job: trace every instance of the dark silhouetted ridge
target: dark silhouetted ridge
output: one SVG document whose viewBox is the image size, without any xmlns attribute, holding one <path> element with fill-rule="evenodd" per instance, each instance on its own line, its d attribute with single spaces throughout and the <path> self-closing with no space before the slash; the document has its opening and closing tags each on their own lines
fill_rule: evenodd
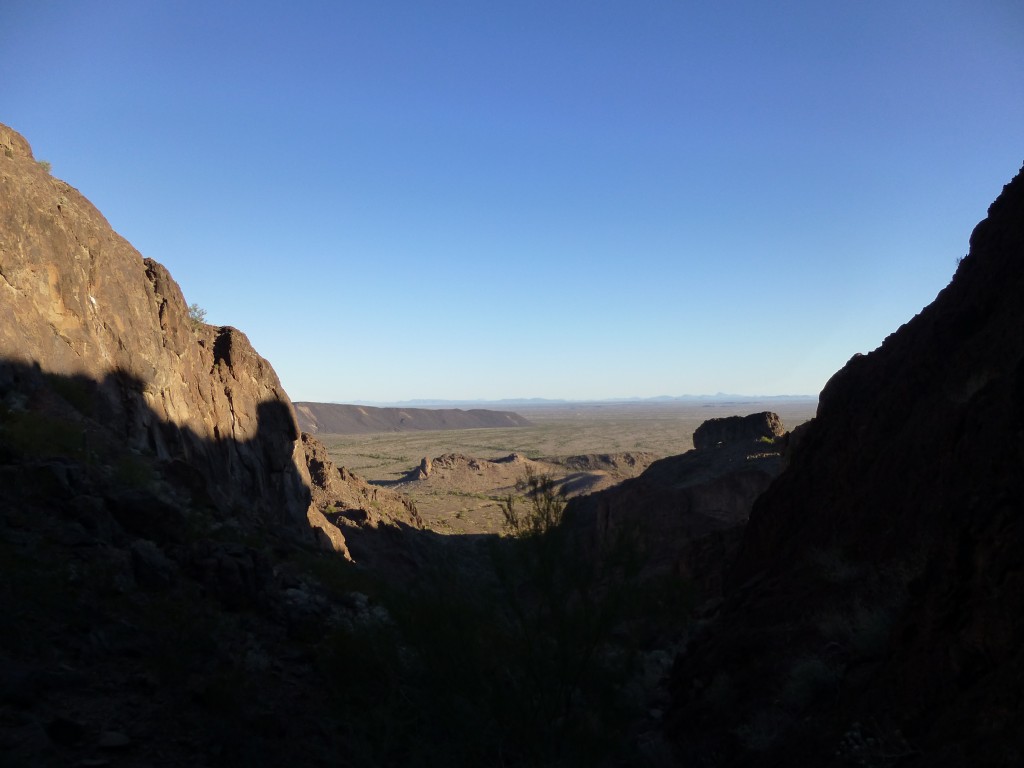
<svg viewBox="0 0 1024 768">
<path fill-rule="evenodd" d="M 953 280 L 932 303 L 869 354 L 856 356 L 824 387 L 816 419 L 795 434 L 790 464 L 754 505 L 719 616 L 697 633 L 675 667 L 672 730 L 684 764 L 781 765 L 1017 766 L 1024 762 L 1024 467 L 1024 176 L 1017 174 L 973 232 L 969 254 L 960 262 Z"/>
</svg>

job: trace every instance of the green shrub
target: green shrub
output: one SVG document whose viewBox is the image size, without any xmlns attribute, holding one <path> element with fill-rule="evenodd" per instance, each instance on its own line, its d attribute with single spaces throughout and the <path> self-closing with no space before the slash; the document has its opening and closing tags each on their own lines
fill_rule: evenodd
<svg viewBox="0 0 1024 768">
<path fill-rule="evenodd" d="M 202 308 L 196 303 L 191 303 L 188 308 L 189 319 L 193 331 L 197 331 L 204 325 L 207 314 L 206 310 Z"/>
<path fill-rule="evenodd" d="M 516 538 L 534 538 L 544 536 L 554 536 L 561 522 L 566 503 L 564 495 L 556 490 L 555 482 L 549 475 L 536 473 L 527 465 L 525 477 L 517 485 L 517 490 L 525 491 L 528 505 L 525 511 L 520 510 L 521 499 L 511 494 L 501 500 L 505 531 Z"/>
</svg>

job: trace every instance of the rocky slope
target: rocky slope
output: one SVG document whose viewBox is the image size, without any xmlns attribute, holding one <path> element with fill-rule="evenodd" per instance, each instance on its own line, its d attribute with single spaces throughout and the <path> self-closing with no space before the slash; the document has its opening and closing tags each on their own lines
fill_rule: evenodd
<svg viewBox="0 0 1024 768">
<path fill-rule="evenodd" d="M 303 432 L 337 434 L 364 434 L 380 432 L 396 432 L 430 430 L 448 430 L 528 426 L 531 422 L 516 413 L 483 409 L 468 409 L 384 408 L 352 405 L 306 402 L 296 402 L 295 407 L 299 424 Z"/>
<path fill-rule="evenodd" d="M 373 485 L 342 467 L 336 467 L 325 447 L 311 435 L 302 433 L 302 441 L 306 462 L 311 477 L 313 504 L 337 526 L 343 529 L 354 524 L 377 528 L 381 525 L 405 524 L 420 527 L 422 523 L 415 504 L 405 495 Z"/>
<path fill-rule="evenodd" d="M 671 729 L 682 762 L 689 765 L 832 765 L 1009 766 L 1024 763 L 1024 452 L 1024 180 L 1020 174 L 1005 188 L 971 236 L 970 249 L 951 282 L 932 303 L 870 354 L 854 357 L 823 389 L 817 416 L 796 440 L 790 465 L 755 504 L 718 616 L 698 632 L 676 664 Z"/>
</svg>

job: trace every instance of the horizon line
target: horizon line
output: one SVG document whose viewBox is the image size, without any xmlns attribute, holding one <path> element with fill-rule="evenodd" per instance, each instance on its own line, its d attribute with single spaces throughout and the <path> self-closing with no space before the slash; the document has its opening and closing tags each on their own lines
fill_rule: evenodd
<svg viewBox="0 0 1024 768">
<path fill-rule="evenodd" d="M 479 398 L 417 398 L 402 400 L 366 400 L 362 399 L 344 400 L 293 400 L 294 403 L 320 403 L 338 405 L 352 405 L 376 407 L 392 407 L 401 406 L 412 407 L 432 405 L 503 404 L 534 405 L 553 404 L 582 404 L 679 402 L 688 401 L 720 401 L 741 400 L 748 401 L 771 400 L 818 400 L 818 395 L 802 394 L 757 395 L 719 392 L 715 394 L 696 394 L 648 396 L 593 398 L 555 398 L 533 397 Z"/>
</svg>

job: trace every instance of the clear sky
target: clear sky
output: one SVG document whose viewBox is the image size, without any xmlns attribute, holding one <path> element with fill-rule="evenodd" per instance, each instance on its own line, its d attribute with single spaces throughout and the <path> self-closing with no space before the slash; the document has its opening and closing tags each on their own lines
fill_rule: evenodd
<svg viewBox="0 0 1024 768">
<path fill-rule="evenodd" d="M 0 119 L 22 133 L 58 176 L 80 189 L 143 254 L 163 262 L 212 323 L 237 326 L 274 365 L 292 399 L 328 401 L 532 397 L 589 399 L 686 393 L 815 394 L 852 354 L 873 349 L 946 286 L 989 204 L 1024 162 L 1024 4 L 1018 0 L 866 0 L 855 2 L 692 2 L 681 0 L 218 2 L 187 0 L 4 0 L 0 23 Z"/>
</svg>

